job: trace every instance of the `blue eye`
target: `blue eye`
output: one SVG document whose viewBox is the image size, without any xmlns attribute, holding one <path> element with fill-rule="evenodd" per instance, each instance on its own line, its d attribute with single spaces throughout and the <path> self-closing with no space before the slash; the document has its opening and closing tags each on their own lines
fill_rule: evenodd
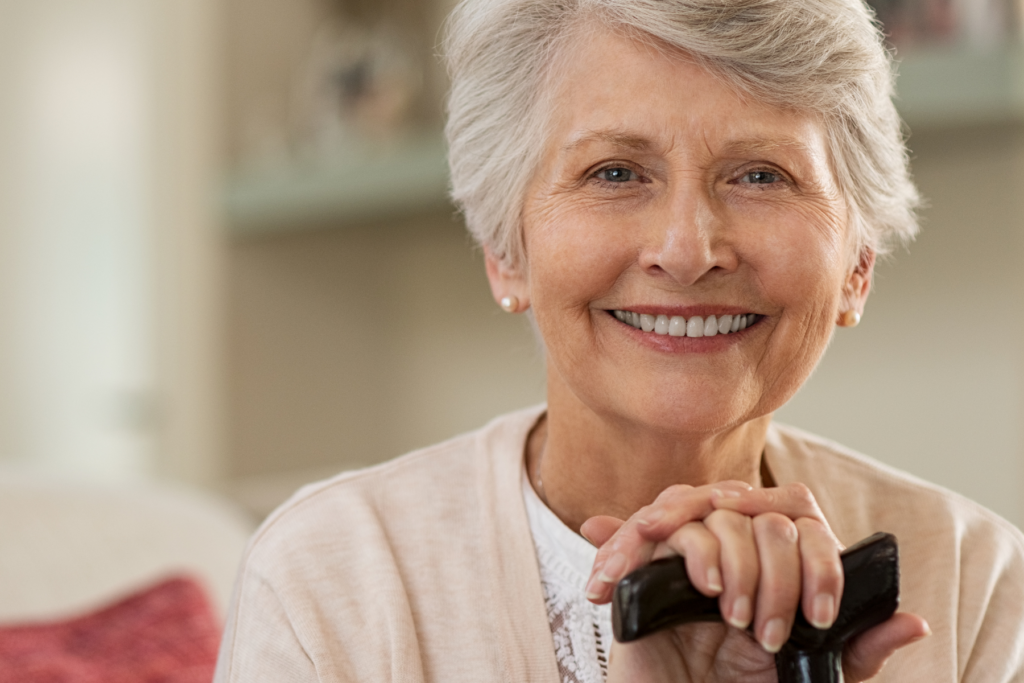
<svg viewBox="0 0 1024 683">
<path fill-rule="evenodd" d="M 620 183 L 636 180 L 638 179 L 638 175 L 629 168 L 621 167 L 610 167 L 598 171 L 597 176 L 601 179 L 609 182 Z"/>
<path fill-rule="evenodd" d="M 781 181 L 782 179 L 781 175 L 770 171 L 761 170 L 757 170 L 746 173 L 741 180 L 741 182 L 752 184 L 772 184 Z"/>
</svg>

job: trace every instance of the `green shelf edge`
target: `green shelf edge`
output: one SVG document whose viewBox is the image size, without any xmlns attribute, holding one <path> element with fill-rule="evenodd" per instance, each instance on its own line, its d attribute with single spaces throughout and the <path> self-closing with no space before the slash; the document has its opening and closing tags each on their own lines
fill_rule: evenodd
<svg viewBox="0 0 1024 683">
<path fill-rule="evenodd" d="M 341 227 L 399 217 L 448 205 L 448 171 L 443 138 L 438 134 L 408 141 L 391 149 L 374 154 L 357 150 L 326 167 L 291 168 L 259 173 L 240 173 L 228 178 L 223 200 L 231 234 L 241 235 L 299 230 L 314 225 Z"/>
<path fill-rule="evenodd" d="M 1024 48 L 1017 43 L 987 49 L 975 48 L 936 48 L 911 52 L 898 64 L 897 107 L 911 129 L 947 128 L 1024 121 Z"/>
</svg>

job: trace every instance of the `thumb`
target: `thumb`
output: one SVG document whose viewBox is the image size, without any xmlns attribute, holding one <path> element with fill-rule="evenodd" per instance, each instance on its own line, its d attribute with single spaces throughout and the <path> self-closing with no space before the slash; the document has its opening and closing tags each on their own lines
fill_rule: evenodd
<svg viewBox="0 0 1024 683">
<path fill-rule="evenodd" d="M 858 683 L 874 676 L 880 671 L 885 663 L 898 649 L 923 639 L 931 634 L 930 627 L 922 617 L 906 613 L 898 613 L 888 620 L 856 637 L 846 647 L 843 654 L 844 679 L 849 683 Z"/>
</svg>

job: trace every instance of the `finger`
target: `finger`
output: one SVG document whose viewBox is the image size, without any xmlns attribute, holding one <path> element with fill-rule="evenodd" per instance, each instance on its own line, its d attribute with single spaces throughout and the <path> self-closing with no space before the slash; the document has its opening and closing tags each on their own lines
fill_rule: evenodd
<svg viewBox="0 0 1024 683">
<path fill-rule="evenodd" d="M 844 680 L 848 683 L 859 683 L 876 675 L 890 656 L 903 647 L 923 639 L 931 634 L 930 627 L 924 619 L 916 615 L 905 613 L 897 613 L 890 619 L 856 637 L 845 648 L 842 659 L 844 674 Z"/>
<path fill-rule="evenodd" d="M 711 500 L 714 487 L 708 486 L 696 488 L 685 485 L 676 485 L 668 488 L 659 496 L 655 503 L 640 510 L 616 531 L 614 535 L 600 548 L 586 589 L 587 598 L 596 604 L 603 604 L 611 600 L 614 585 L 631 571 L 650 562 L 657 542 L 667 539 L 674 531 L 690 521 L 697 521 L 714 511 Z M 723 486 L 728 490 L 749 485 L 739 482 L 727 482 L 717 486 Z M 655 527 L 662 529 L 656 535 L 649 532 Z M 671 526 L 667 526 L 666 520 L 671 520 Z"/>
<path fill-rule="evenodd" d="M 698 591 L 709 597 L 719 596 L 724 589 L 720 563 L 720 544 L 714 534 L 701 522 L 691 522 L 678 529 L 668 540 L 665 545 L 672 550 L 684 557 L 688 576 Z"/>
<path fill-rule="evenodd" d="M 605 544 L 625 522 L 615 517 L 601 515 L 593 517 L 585 521 L 580 529 L 581 535 L 593 545 L 599 548 Z"/>
<path fill-rule="evenodd" d="M 767 652 L 776 653 L 788 639 L 801 594 L 801 558 L 799 550 L 797 528 L 793 521 L 780 513 L 771 512 L 754 517 L 752 524 L 761 569 L 757 591 L 754 634 Z"/>
<path fill-rule="evenodd" d="M 716 509 L 729 509 L 753 517 L 770 512 L 780 513 L 794 520 L 803 517 L 816 519 L 827 525 L 827 522 L 810 489 L 802 483 L 794 483 L 779 487 L 744 490 L 739 490 L 735 488 L 721 489 L 712 496 L 712 503 Z"/>
<path fill-rule="evenodd" d="M 610 601 L 614 587 L 624 576 L 638 567 L 650 563 L 656 544 L 641 537 L 636 531 L 636 522 L 634 517 L 627 521 L 599 548 L 586 589 L 586 598 L 596 604 L 603 604 Z"/>
<path fill-rule="evenodd" d="M 801 559 L 801 572 L 803 585 L 802 598 L 802 609 L 809 622 L 818 629 L 827 629 L 833 625 L 843 593 L 844 575 L 838 548 L 829 529 L 819 521 L 807 518 L 801 518 L 794 521 L 799 537 L 799 551 Z"/>
<path fill-rule="evenodd" d="M 723 590 L 719 598 L 720 610 L 725 621 L 738 629 L 747 629 L 753 617 L 753 600 L 757 589 L 760 567 L 751 518 L 731 511 L 719 510 L 708 516 L 704 523 L 720 544 L 720 564 L 723 581 Z"/>
<path fill-rule="evenodd" d="M 655 541 L 664 541 L 680 527 L 691 521 L 701 520 L 716 509 L 712 501 L 716 491 L 741 493 L 751 489 L 750 485 L 740 481 L 726 481 L 712 485 L 697 487 L 682 485 L 671 486 L 663 491 L 652 504 L 637 515 L 638 531 L 645 539 Z"/>
</svg>

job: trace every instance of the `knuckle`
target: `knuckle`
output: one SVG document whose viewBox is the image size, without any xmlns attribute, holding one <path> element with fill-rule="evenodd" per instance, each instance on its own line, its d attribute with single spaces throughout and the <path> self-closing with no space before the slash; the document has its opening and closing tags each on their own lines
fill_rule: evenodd
<svg viewBox="0 0 1024 683">
<path fill-rule="evenodd" d="M 674 484 L 663 490 L 656 500 L 659 502 L 669 501 L 678 499 L 684 496 L 689 491 L 693 489 L 693 487 L 685 484 Z"/>
<path fill-rule="evenodd" d="M 690 549 L 705 549 L 717 547 L 717 541 L 712 534 L 708 533 L 701 523 L 688 523 L 678 529 L 672 534 L 670 542 L 674 545 L 678 547 Z"/>
<path fill-rule="evenodd" d="M 642 507 L 632 516 L 635 518 L 642 518 L 647 516 L 653 512 L 658 507 L 658 503 L 653 503 Z"/>
<path fill-rule="evenodd" d="M 678 548 L 674 546 L 671 542 L 663 542 L 656 545 L 651 557 L 652 561 L 681 554 Z"/>
<path fill-rule="evenodd" d="M 753 520 L 754 526 L 756 532 L 786 541 L 786 542 L 795 544 L 799 537 L 798 529 L 795 523 L 783 514 L 773 512 L 760 515 Z"/>
<path fill-rule="evenodd" d="M 759 578 L 760 583 L 759 590 L 767 592 L 766 601 L 776 609 L 787 613 L 798 605 L 800 594 L 800 583 L 793 580 L 791 575 L 784 574 L 777 570 L 772 571 L 765 566 Z"/>
<path fill-rule="evenodd" d="M 816 545 L 822 544 L 830 548 L 841 549 L 841 545 L 828 525 L 823 521 L 817 518 L 801 517 L 795 521 L 801 538 L 805 539 L 809 539 Z"/>
<path fill-rule="evenodd" d="M 804 483 L 796 482 L 787 486 L 789 495 L 798 503 L 806 507 L 816 507 L 816 501 L 810 489 Z"/>
<path fill-rule="evenodd" d="M 802 535 L 819 534 L 824 533 L 828 530 L 823 523 L 817 519 L 805 517 L 801 517 L 794 521 Z"/>
<path fill-rule="evenodd" d="M 817 581 L 819 590 L 823 588 L 829 588 L 837 586 L 842 580 L 843 576 L 841 565 L 837 562 L 828 561 L 824 559 L 818 559 L 808 562 L 807 573 Z"/>
<path fill-rule="evenodd" d="M 708 527 L 733 532 L 749 532 L 752 528 L 752 519 L 745 515 L 733 511 L 721 509 L 713 511 L 707 518 L 705 522 Z"/>
</svg>

